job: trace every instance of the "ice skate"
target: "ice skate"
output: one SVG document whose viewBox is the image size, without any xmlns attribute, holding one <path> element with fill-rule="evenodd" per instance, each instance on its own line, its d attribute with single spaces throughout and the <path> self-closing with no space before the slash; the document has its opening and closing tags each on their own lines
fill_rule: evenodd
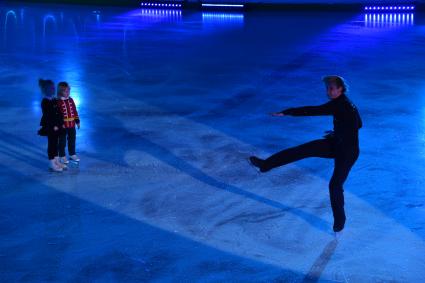
<svg viewBox="0 0 425 283">
<path fill-rule="evenodd" d="M 69 161 L 66 157 L 65 155 L 64 157 L 60 157 L 60 162 L 63 164 L 69 164 Z"/>
<path fill-rule="evenodd" d="M 63 171 L 62 167 L 58 166 L 58 165 L 55 160 L 56 159 L 52 159 L 51 161 L 50 159 L 50 170 L 56 172 L 61 172 Z"/>
<path fill-rule="evenodd" d="M 77 163 L 81 161 L 80 160 L 77 155 L 71 155 L 70 158 L 70 160 Z"/>
<path fill-rule="evenodd" d="M 264 160 L 261 159 L 255 156 L 251 156 L 250 158 L 249 156 L 249 160 L 252 165 L 256 167 L 261 171 L 259 172 L 264 172 L 262 173 L 269 171 L 264 168 Z"/>
<path fill-rule="evenodd" d="M 55 157 L 54 160 L 57 166 L 63 170 L 66 170 L 67 169 L 67 165 L 62 163 L 61 162 L 59 157 Z"/>
</svg>

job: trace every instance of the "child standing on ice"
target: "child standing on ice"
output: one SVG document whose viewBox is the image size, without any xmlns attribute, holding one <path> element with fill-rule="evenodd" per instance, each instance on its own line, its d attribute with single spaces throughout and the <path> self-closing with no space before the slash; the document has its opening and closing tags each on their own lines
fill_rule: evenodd
<svg viewBox="0 0 425 283">
<path fill-rule="evenodd" d="M 66 157 L 65 148 L 68 141 L 68 149 L 69 157 L 72 161 L 77 162 L 81 161 L 76 154 L 76 131 L 75 127 L 80 128 L 80 121 L 74 100 L 70 96 L 70 85 L 66 82 L 60 82 L 58 85 L 58 99 L 57 104 L 59 109 L 62 114 L 63 120 L 63 130 L 59 138 L 59 155 L 61 162 L 65 164 L 70 163 Z"/>
<path fill-rule="evenodd" d="M 57 105 L 57 101 L 54 96 L 55 92 L 55 86 L 53 81 L 40 79 L 39 81 L 39 85 L 43 98 L 41 102 L 42 116 L 40 123 L 41 128 L 37 133 L 42 136 L 47 136 L 48 142 L 47 150 L 50 163 L 50 169 L 56 172 L 61 172 L 66 169 L 66 165 L 60 163 L 58 153 L 58 149 L 59 137 L 61 133 L 63 123 L 63 119 Z"/>
</svg>

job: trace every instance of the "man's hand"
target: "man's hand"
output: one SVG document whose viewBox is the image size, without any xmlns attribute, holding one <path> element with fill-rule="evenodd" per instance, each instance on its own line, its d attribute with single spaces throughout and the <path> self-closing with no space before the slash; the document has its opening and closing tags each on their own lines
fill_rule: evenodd
<svg viewBox="0 0 425 283">
<path fill-rule="evenodd" d="M 58 131 L 60 129 L 56 126 L 55 125 L 53 129 L 55 130 L 53 131 Z"/>
<path fill-rule="evenodd" d="M 270 113 L 271 116 L 278 117 L 286 116 L 286 115 L 280 112 L 273 112 L 275 113 Z"/>
</svg>

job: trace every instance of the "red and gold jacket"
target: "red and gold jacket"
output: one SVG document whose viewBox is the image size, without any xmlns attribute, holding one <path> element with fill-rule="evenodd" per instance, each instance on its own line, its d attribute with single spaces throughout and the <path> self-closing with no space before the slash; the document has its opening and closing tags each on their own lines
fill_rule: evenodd
<svg viewBox="0 0 425 283">
<path fill-rule="evenodd" d="M 71 128 L 75 127 L 75 125 L 80 123 L 80 122 L 76 106 L 72 98 L 70 97 L 66 99 L 66 98 L 61 97 L 58 101 L 58 105 L 59 109 L 63 116 L 64 120 L 64 128 Z"/>
</svg>

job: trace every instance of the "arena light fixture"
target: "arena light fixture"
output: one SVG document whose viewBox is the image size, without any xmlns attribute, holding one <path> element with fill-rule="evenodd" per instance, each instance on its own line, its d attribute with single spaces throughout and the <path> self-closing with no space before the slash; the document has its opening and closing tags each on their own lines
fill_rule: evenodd
<svg viewBox="0 0 425 283">
<path fill-rule="evenodd" d="M 212 3 L 202 3 L 202 7 L 206 7 L 219 8 L 242 8 L 245 6 L 242 4 L 230 4 Z"/>
<path fill-rule="evenodd" d="M 154 8 L 169 9 L 182 8 L 182 3 L 180 2 L 142 2 L 141 5 L 141 7 L 146 8 Z"/>
<path fill-rule="evenodd" d="M 397 6 L 391 5 L 393 6 L 385 6 L 379 5 L 381 6 L 365 6 L 364 9 L 365 10 L 369 12 L 377 11 L 378 12 L 384 12 L 389 11 L 387 12 L 402 11 L 413 11 L 415 10 L 415 6 L 413 5 Z"/>
</svg>

